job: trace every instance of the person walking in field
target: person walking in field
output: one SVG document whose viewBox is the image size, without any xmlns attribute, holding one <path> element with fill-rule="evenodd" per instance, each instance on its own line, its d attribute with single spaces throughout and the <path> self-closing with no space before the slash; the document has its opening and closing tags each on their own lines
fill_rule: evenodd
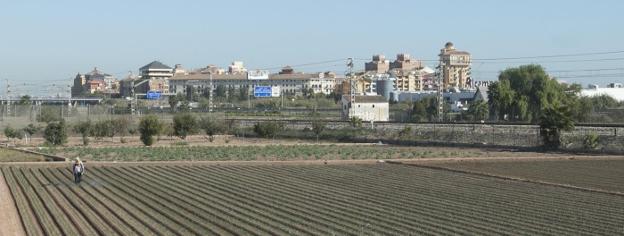
<svg viewBox="0 0 624 236">
<path fill-rule="evenodd" d="M 72 171 L 74 176 L 74 182 L 76 183 L 80 183 L 81 179 L 81 177 L 85 172 L 85 167 L 83 163 L 80 159 L 81 158 L 76 158 L 76 159 L 72 167 Z"/>
</svg>

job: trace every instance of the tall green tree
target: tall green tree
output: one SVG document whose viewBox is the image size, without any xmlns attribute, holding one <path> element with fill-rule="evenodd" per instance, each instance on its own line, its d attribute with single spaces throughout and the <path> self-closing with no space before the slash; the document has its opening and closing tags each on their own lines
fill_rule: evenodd
<svg viewBox="0 0 624 236">
<path fill-rule="evenodd" d="M 59 120 L 61 121 L 55 121 L 49 122 L 44 131 L 44 137 L 47 143 L 55 146 L 65 144 L 67 141 L 67 137 L 68 137 L 66 129 L 66 125 L 64 120 Z"/>
<path fill-rule="evenodd" d="M 147 115 L 140 119 L 139 126 L 140 138 L 144 145 L 149 146 L 153 145 L 154 141 L 154 137 L 152 136 L 158 135 L 162 129 L 163 124 L 160 121 L 157 116 L 153 115 Z"/>
<path fill-rule="evenodd" d="M 561 145 L 561 131 L 569 131 L 574 129 L 574 122 L 572 118 L 572 114 L 568 106 L 558 106 L 556 103 L 555 105 L 545 108 L 541 115 L 539 120 L 540 130 L 540 134 L 543 139 L 543 143 L 546 148 L 553 149 L 558 149 Z"/>
<path fill-rule="evenodd" d="M 578 106 L 578 94 L 580 91 L 580 86 L 575 84 L 569 85 L 560 83 L 549 76 L 541 66 L 531 64 L 507 69 L 500 73 L 499 77 L 499 81 L 490 85 L 488 97 L 489 97 L 490 112 L 494 118 L 501 120 L 525 121 L 537 123 L 546 108 L 554 106 L 565 106 L 570 108 Z"/>
</svg>

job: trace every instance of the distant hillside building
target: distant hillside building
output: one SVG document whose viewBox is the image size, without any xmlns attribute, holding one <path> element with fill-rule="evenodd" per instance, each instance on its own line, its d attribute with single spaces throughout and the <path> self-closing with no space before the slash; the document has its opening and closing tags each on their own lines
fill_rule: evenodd
<svg viewBox="0 0 624 236">
<path fill-rule="evenodd" d="M 364 121 L 389 121 L 389 103 L 385 97 L 377 95 L 373 96 L 355 95 L 355 101 L 351 101 L 351 96 L 347 95 L 344 95 L 341 100 L 342 110 L 342 115 L 343 119 L 347 120 L 356 117 L 361 119 Z"/>
<path fill-rule="evenodd" d="M 439 59 L 441 63 L 442 69 L 442 76 L 444 87 L 445 89 L 454 88 L 464 89 L 470 87 L 471 81 L 471 57 L 470 53 L 463 51 L 457 51 L 452 42 L 446 43 L 444 48 L 442 48 L 439 55 Z"/>
<path fill-rule="evenodd" d="M 92 94 L 98 93 L 111 95 L 119 93 L 119 81 L 113 76 L 109 74 L 99 71 L 96 66 L 91 72 L 84 74 L 78 73 L 74 79 L 73 85 L 71 89 L 71 93 L 72 97 L 77 97 Z"/>
<path fill-rule="evenodd" d="M 131 97 L 136 95 L 138 98 L 144 98 L 148 91 L 153 91 L 160 92 L 164 94 L 169 94 L 169 80 L 174 74 L 174 69 L 158 61 L 154 61 L 138 69 L 141 75 L 137 78 L 128 78 L 123 80 L 121 84 L 121 97 Z M 134 94 L 131 92 L 134 91 Z"/>
</svg>

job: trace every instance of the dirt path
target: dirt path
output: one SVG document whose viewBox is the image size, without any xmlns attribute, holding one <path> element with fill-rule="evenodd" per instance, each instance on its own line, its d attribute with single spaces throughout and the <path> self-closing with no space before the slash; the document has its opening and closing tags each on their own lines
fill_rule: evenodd
<svg viewBox="0 0 624 236">
<path fill-rule="evenodd" d="M 17 236 L 26 235 L 21 222 L 19 215 L 8 187 L 6 183 L 2 174 L 0 174 L 0 236 L 6 236 L 13 235 Z"/>
</svg>

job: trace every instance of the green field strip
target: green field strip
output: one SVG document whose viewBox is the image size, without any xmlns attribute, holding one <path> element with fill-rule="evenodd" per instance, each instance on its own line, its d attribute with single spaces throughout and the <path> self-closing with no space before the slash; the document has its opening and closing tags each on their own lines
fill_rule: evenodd
<svg viewBox="0 0 624 236">
<path fill-rule="evenodd" d="M 109 182 L 117 186 L 121 186 L 128 192 L 132 193 L 135 199 L 149 199 L 153 205 L 158 206 L 162 214 L 176 220 L 177 224 L 183 225 L 188 230 L 192 231 L 192 234 L 203 235 L 207 234 L 209 231 L 212 234 L 219 234 L 220 231 L 214 231 L 220 227 L 212 224 L 208 224 L 205 219 L 199 219 L 199 216 L 187 210 L 194 207 L 186 204 L 177 204 L 178 199 L 171 197 L 167 197 L 149 190 L 146 187 L 134 184 L 129 184 L 127 179 L 114 175 L 114 171 L 112 171 L 108 168 L 92 168 L 91 174 L 92 173 L 101 178 L 108 178 Z"/>
<path fill-rule="evenodd" d="M 36 193 L 39 198 L 45 205 L 48 210 L 55 221 L 58 227 L 62 232 L 63 235 L 80 235 L 81 233 L 78 229 L 74 227 L 76 223 L 71 221 L 68 215 L 63 211 L 63 207 L 58 205 L 53 196 L 43 187 L 44 185 L 40 180 L 40 179 L 36 177 L 37 173 L 33 173 L 33 169 L 30 168 L 26 169 L 22 169 L 22 173 L 29 183 L 34 189 Z"/>
<path fill-rule="evenodd" d="M 346 218 L 344 214 L 349 213 L 348 219 L 357 219 L 364 223 L 375 223 L 380 228 L 384 229 L 379 232 L 391 232 L 395 231 L 400 227 L 403 229 L 407 228 L 411 230 L 417 230 L 414 225 L 406 224 L 398 224 L 395 220 L 401 220 L 397 219 L 389 220 L 376 218 L 364 217 L 359 211 L 365 211 L 367 216 L 370 215 L 379 215 L 378 211 L 366 209 L 365 204 L 353 210 L 346 201 L 342 201 L 345 205 L 341 205 L 331 201 L 322 201 L 316 198 L 309 196 L 313 196 L 318 193 L 313 190 L 309 191 L 308 194 L 295 193 L 301 190 L 292 187 L 297 185 L 284 186 L 279 188 L 275 188 L 280 184 L 273 184 L 271 180 L 265 179 L 261 182 L 254 182 L 258 176 L 253 176 L 241 182 L 255 183 L 259 186 L 264 187 L 272 192 L 280 192 L 281 194 L 290 195 L 295 199 L 303 200 L 308 204 L 313 203 L 317 206 L 325 211 L 325 213 L 332 212 L 336 215 L 334 217 Z M 228 177 L 229 178 L 241 178 L 245 173 L 240 172 L 236 174 Z M 232 169 L 220 173 L 220 175 L 227 175 L 227 172 L 232 171 Z M 219 167 L 213 167 L 215 168 L 207 171 L 208 172 L 215 171 Z M 354 225 L 361 225 L 356 222 L 353 222 Z M 270 186 L 264 183 L 272 183 Z M 408 231 L 404 231 L 403 233 L 410 232 Z M 381 223 L 385 223 L 382 226 Z M 394 225 L 395 227 L 389 226 Z"/>
<path fill-rule="evenodd" d="M 15 178 L 22 187 L 22 190 L 29 200 L 40 225 L 41 225 L 45 235 L 63 235 L 59 228 L 60 227 L 55 221 L 53 217 L 48 210 L 44 203 L 38 196 L 26 178 L 23 174 L 21 168 L 17 168 L 12 172 Z"/>
<path fill-rule="evenodd" d="M 250 195 L 251 191 L 249 189 L 239 186 L 231 185 L 231 182 L 219 181 L 215 181 L 212 179 L 203 179 L 197 175 L 193 175 L 193 171 L 177 169 L 176 175 L 181 175 L 192 179 L 201 181 L 202 186 L 211 187 L 212 190 L 218 193 L 223 193 L 223 196 L 231 196 L 230 198 L 237 200 L 232 201 L 228 201 L 228 199 L 222 197 L 222 199 L 230 204 L 237 204 L 237 202 L 243 202 L 250 203 L 251 207 L 242 204 L 242 206 L 252 211 L 269 212 L 272 214 L 265 214 L 272 219 L 278 221 L 282 224 L 288 227 L 299 230 L 303 230 L 316 235 L 323 234 L 330 234 L 336 232 L 326 231 L 333 225 L 323 224 L 323 227 L 312 225 L 312 222 L 320 223 L 314 219 L 315 218 L 302 216 L 298 209 L 284 207 L 276 204 L 277 203 L 275 199 L 267 199 L 257 195 Z M 281 218 L 297 222 L 296 224 L 290 223 L 280 219 Z M 207 194 L 211 193 L 207 191 L 201 191 Z M 342 231 L 343 234 L 349 231 Z M 178 167 L 173 167 L 171 168 L 175 169 Z M 279 199 L 281 203 L 283 199 Z"/>
<path fill-rule="evenodd" d="M 89 221 L 91 226 L 97 229 L 98 232 L 103 235 L 120 235 L 121 233 L 102 216 L 95 210 L 90 207 L 86 200 L 82 198 L 73 191 L 72 188 L 79 188 L 76 186 L 72 186 L 65 188 L 59 188 L 60 192 L 68 199 L 71 199 L 70 203 L 72 203 L 80 212 L 84 214 L 86 219 Z M 72 179 L 64 178 L 60 173 L 52 171 L 54 172 L 49 172 L 51 181 L 72 181 Z"/>
<path fill-rule="evenodd" d="M 154 168 L 144 168 L 140 170 L 147 175 L 151 175 L 158 179 L 167 178 L 163 181 L 170 181 L 173 185 L 184 186 L 184 189 L 189 189 L 196 193 L 201 193 L 201 197 L 208 198 L 206 201 L 211 202 L 211 206 L 218 204 L 224 207 L 235 207 L 238 213 L 244 215 L 247 220 L 256 218 L 258 221 L 262 221 L 262 224 L 271 225 L 268 230 L 272 231 L 281 229 L 282 233 L 302 235 L 304 230 L 306 234 L 316 235 L 321 234 L 321 232 L 308 229 L 298 229 L 279 218 L 278 218 L 264 212 L 273 210 L 267 207 L 262 210 L 255 209 L 245 204 L 247 199 L 239 199 L 237 195 L 223 192 L 220 189 L 210 188 L 211 191 L 207 191 L 206 187 L 215 187 L 213 186 L 206 186 L 205 182 L 201 182 L 201 187 L 196 187 L 197 183 L 193 184 L 179 180 L 180 177 L 187 177 L 179 173 L 167 173 L 167 175 L 155 176 L 156 174 Z M 288 216 L 283 215 L 284 219 L 288 218 Z M 229 194 L 227 198 L 225 194 Z M 189 178 L 192 179 L 195 183 L 195 179 Z"/>
<path fill-rule="evenodd" d="M 15 202 L 24 228 L 27 235 L 44 235 L 43 231 L 32 206 L 22 189 L 22 186 L 18 183 L 13 174 L 14 168 L 3 168 L 2 171 L 5 179 L 10 189 Z"/>
<path fill-rule="evenodd" d="M 90 223 L 85 219 L 85 216 L 70 203 L 71 199 L 67 199 L 59 190 L 57 187 L 47 186 L 46 188 L 54 201 L 58 204 L 65 213 L 71 220 L 81 235 L 96 235 L 99 233 L 93 227 L 89 227 Z M 41 184 L 51 184 L 56 182 L 50 180 L 44 173 L 50 171 L 50 169 L 36 169 L 40 173 L 35 174 L 39 180 Z"/>
</svg>

